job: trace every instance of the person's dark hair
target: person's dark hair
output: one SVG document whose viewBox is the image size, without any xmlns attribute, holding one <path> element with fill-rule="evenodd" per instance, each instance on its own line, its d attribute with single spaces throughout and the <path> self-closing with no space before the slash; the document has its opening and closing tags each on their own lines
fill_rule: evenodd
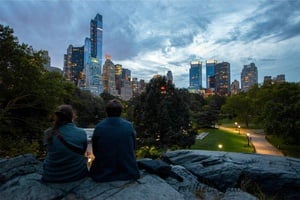
<svg viewBox="0 0 300 200">
<path fill-rule="evenodd" d="M 110 100 L 107 104 L 105 108 L 105 110 L 107 114 L 108 117 L 120 117 L 122 112 L 122 108 L 123 109 L 121 102 L 116 99 L 112 99 L 114 100 Z"/>
<path fill-rule="evenodd" d="M 68 123 L 72 123 L 73 115 L 73 110 L 71 105 L 60 105 L 55 112 L 55 121 L 51 129 L 47 139 L 49 143 L 51 143 L 52 139 L 53 132 L 57 130 L 58 130 L 59 127 L 64 125 Z"/>
</svg>

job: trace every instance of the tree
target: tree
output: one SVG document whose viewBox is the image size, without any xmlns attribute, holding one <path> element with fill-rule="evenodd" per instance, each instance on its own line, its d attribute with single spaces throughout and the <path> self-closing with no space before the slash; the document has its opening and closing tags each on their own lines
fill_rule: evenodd
<svg viewBox="0 0 300 200">
<path fill-rule="evenodd" d="M 261 119 L 263 120 L 265 132 L 269 134 L 275 134 L 282 137 L 286 142 L 290 143 L 299 144 L 300 138 L 300 88 L 299 84 L 293 83 L 284 83 L 282 84 L 276 84 L 269 86 L 268 91 L 272 91 L 269 93 L 265 93 L 266 89 L 264 87 L 261 91 L 264 95 L 261 94 L 261 96 L 265 96 L 269 95 L 269 99 L 265 101 L 265 103 L 262 111 L 262 115 Z"/>
<path fill-rule="evenodd" d="M 167 82 L 165 77 L 157 77 L 150 80 L 146 87 L 146 91 L 139 96 L 134 98 L 129 104 L 128 115 L 134 123 L 137 133 L 137 137 L 139 146 L 154 146 L 158 148 L 167 148 L 176 145 L 182 147 L 186 147 L 194 143 L 195 131 L 192 131 L 190 121 L 190 116 L 188 104 L 183 99 L 181 95 L 182 91 L 175 88 L 173 84 Z"/>
<path fill-rule="evenodd" d="M 41 140 L 43 130 L 50 125 L 49 119 L 57 105 L 62 104 L 65 100 L 70 98 L 74 90 L 74 86 L 66 81 L 61 74 L 45 71 L 43 67 L 44 62 L 40 52 L 34 51 L 32 47 L 24 44 L 19 44 L 17 38 L 13 36 L 13 30 L 0 24 L 0 104 L 0 148 L 2 151 L 0 155 L 4 156 L 9 155 L 17 155 L 18 153 L 35 152 Z"/>
<path fill-rule="evenodd" d="M 253 113 L 253 102 L 251 98 L 245 93 L 239 93 L 241 94 L 234 95 L 227 98 L 226 102 L 221 108 L 223 112 L 228 114 L 232 116 L 236 116 L 236 119 L 240 121 L 245 123 L 246 127 L 249 127 L 249 123 L 251 119 L 251 117 Z"/>
<path fill-rule="evenodd" d="M 96 123 L 100 120 L 106 117 L 106 115 L 104 109 L 105 105 L 104 101 L 101 97 L 93 95 L 90 91 L 84 91 L 77 88 L 76 89 L 73 96 L 73 98 L 67 103 L 72 105 L 75 111 L 77 117 L 76 118 L 76 123 L 81 127 L 94 127 Z"/>
</svg>

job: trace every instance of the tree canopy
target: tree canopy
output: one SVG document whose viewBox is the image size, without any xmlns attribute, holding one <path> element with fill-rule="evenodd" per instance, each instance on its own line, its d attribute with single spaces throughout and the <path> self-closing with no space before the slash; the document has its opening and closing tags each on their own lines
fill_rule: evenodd
<svg viewBox="0 0 300 200">
<path fill-rule="evenodd" d="M 32 47 L 25 44 L 19 44 L 18 40 L 13 34 L 13 29 L 6 26 L 0 25 L 0 119 L 0 156 L 12 156 L 24 153 L 40 153 L 42 144 L 43 132 L 46 128 L 52 125 L 53 113 L 57 106 L 63 104 L 71 104 L 77 112 L 78 117 L 76 122 L 81 126 L 88 126 L 95 123 L 103 117 L 103 101 L 101 97 L 95 97 L 90 92 L 78 90 L 74 84 L 66 80 L 61 73 L 46 71 L 43 65 L 45 61 L 43 60 L 42 51 L 35 51 Z"/>
<path fill-rule="evenodd" d="M 300 87 L 299 83 L 287 83 L 265 84 L 262 87 L 254 86 L 246 93 L 241 93 L 227 98 L 226 103 L 222 108 L 223 112 L 246 124 L 247 127 L 250 122 L 255 123 L 263 127 L 266 133 L 281 136 L 289 143 L 300 143 Z"/>
<path fill-rule="evenodd" d="M 186 147 L 194 143 L 194 137 L 196 133 L 192 128 L 190 118 L 188 102 L 184 101 L 183 90 L 175 89 L 174 85 L 169 82 L 167 82 L 165 77 L 158 76 L 150 80 L 146 87 L 146 91 L 139 96 L 136 97 L 129 103 L 128 114 L 129 119 L 133 121 L 137 132 L 137 137 L 139 146 L 153 145 L 159 148 L 167 148 L 176 145 L 180 147 Z"/>
</svg>

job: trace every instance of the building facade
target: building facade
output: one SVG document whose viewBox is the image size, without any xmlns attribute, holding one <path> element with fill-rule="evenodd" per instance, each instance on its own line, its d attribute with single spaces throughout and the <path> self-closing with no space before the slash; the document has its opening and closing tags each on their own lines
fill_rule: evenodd
<svg viewBox="0 0 300 200">
<path fill-rule="evenodd" d="M 233 95 L 238 94 L 240 90 L 239 85 L 239 81 L 235 80 L 234 80 L 231 85 L 231 89 L 230 87 L 231 91 L 231 95 Z"/>
<path fill-rule="evenodd" d="M 67 80 L 72 82 L 77 86 L 79 86 L 81 82 L 81 72 L 83 71 L 84 63 L 84 47 L 74 47 L 71 45 L 70 44 L 67 50 L 67 54 L 64 55 L 64 76 Z"/>
<path fill-rule="evenodd" d="M 215 93 L 222 96 L 226 96 L 230 95 L 230 63 L 226 62 L 224 62 L 216 64 L 215 69 Z"/>
<path fill-rule="evenodd" d="M 244 65 L 244 66 L 242 70 L 241 77 L 241 90 L 245 92 L 247 92 L 253 85 L 258 84 L 258 73 L 257 68 L 254 63 L 250 63 L 249 65 Z"/>
<path fill-rule="evenodd" d="M 121 75 L 120 83 L 121 81 L 120 89 L 120 93 L 121 99 L 126 100 L 126 101 L 132 98 L 133 96 L 133 91 L 131 81 L 131 71 L 129 69 L 123 68 L 121 70 Z"/>
<path fill-rule="evenodd" d="M 121 94 L 121 88 L 122 72 L 122 65 L 118 64 L 116 64 L 115 67 L 115 81 L 116 89 L 119 95 Z"/>
<path fill-rule="evenodd" d="M 215 67 L 217 63 L 217 60 L 207 60 L 206 63 L 206 88 L 214 91 L 216 86 L 215 73 Z"/>
<path fill-rule="evenodd" d="M 202 89 L 202 62 L 200 61 L 192 61 L 191 63 L 190 61 L 189 78 L 189 88 L 190 92 L 191 90 L 200 91 L 198 90 Z"/>
<path fill-rule="evenodd" d="M 113 62 L 111 61 L 111 57 L 108 55 L 105 56 L 106 60 L 103 66 L 102 80 L 103 92 L 109 93 L 110 94 L 114 96 L 117 96 L 118 94 L 118 90 L 117 92 L 116 87 L 115 74 L 116 74 L 115 70 L 115 66 Z"/>
<path fill-rule="evenodd" d="M 167 77 L 167 82 L 172 84 L 173 82 L 173 76 L 171 71 L 170 70 L 167 72 L 166 79 Z"/>
</svg>

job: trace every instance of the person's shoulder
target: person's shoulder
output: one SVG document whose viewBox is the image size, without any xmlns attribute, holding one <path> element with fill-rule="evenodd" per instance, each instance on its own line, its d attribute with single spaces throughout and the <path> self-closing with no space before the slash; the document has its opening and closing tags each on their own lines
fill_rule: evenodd
<svg viewBox="0 0 300 200">
<path fill-rule="evenodd" d="M 121 122 L 125 125 L 130 126 L 132 126 L 132 122 L 129 121 L 123 118 L 120 118 Z"/>
<path fill-rule="evenodd" d="M 74 126 L 74 127 L 78 133 L 86 135 L 87 134 L 85 130 L 84 129 L 80 127 Z"/>
<path fill-rule="evenodd" d="M 106 117 L 105 119 L 103 119 L 97 123 L 95 127 L 98 127 L 106 123 L 107 119 Z"/>
</svg>

